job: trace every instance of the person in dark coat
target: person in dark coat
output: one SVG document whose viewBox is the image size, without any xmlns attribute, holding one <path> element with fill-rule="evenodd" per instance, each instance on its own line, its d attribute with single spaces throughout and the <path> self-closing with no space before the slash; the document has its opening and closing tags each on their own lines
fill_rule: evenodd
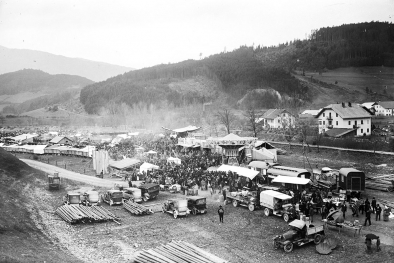
<svg viewBox="0 0 394 263">
<path fill-rule="evenodd" d="M 218 211 L 220 223 L 223 223 L 224 210 L 222 206 L 223 205 L 220 205 Z"/>
<path fill-rule="evenodd" d="M 368 238 L 366 238 L 365 242 L 367 249 L 367 253 L 371 253 L 372 251 L 372 240 Z"/>
<path fill-rule="evenodd" d="M 369 223 L 369 226 L 371 226 L 371 214 L 372 210 L 371 209 L 367 209 L 369 210 L 366 210 L 366 216 L 364 226 L 366 226 L 368 220 Z"/>
<path fill-rule="evenodd" d="M 374 196 L 371 202 L 372 209 L 372 213 L 375 213 L 376 209 L 376 200 Z"/>
<path fill-rule="evenodd" d="M 347 207 L 345 201 L 344 201 L 341 207 L 342 215 L 343 213 L 343 217 L 345 220 L 346 210 L 347 212 Z"/>
<path fill-rule="evenodd" d="M 382 209 L 379 204 L 377 204 L 376 211 L 376 221 L 381 220 L 381 215 Z"/>
<path fill-rule="evenodd" d="M 370 210 L 371 206 L 370 201 L 367 199 L 369 198 L 367 198 L 364 204 L 364 208 L 365 212 L 369 210 Z"/>
<path fill-rule="evenodd" d="M 377 237 L 376 246 L 377 248 L 377 252 L 381 251 L 380 244 L 380 239 L 381 238 Z"/>
</svg>

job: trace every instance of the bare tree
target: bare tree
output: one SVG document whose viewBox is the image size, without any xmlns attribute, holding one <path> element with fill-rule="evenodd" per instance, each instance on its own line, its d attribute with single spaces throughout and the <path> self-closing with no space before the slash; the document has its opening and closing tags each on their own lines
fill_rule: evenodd
<svg viewBox="0 0 394 263">
<path fill-rule="evenodd" d="M 258 134 L 261 130 L 262 132 L 263 127 L 260 123 L 261 118 L 263 115 L 264 114 L 260 111 L 253 108 L 249 108 L 244 112 L 244 116 L 247 118 L 246 127 L 247 130 L 253 132 L 255 138 Z"/>
<path fill-rule="evenodd" d="M 231 110 L 227 108 L 223 108 L 219 110 L 215 114 L 219 122 L 220 123 L 224 125 L 228 134 L 230 134 L 230 129 L 235 120 L 235 117 Z"/>
</svg>

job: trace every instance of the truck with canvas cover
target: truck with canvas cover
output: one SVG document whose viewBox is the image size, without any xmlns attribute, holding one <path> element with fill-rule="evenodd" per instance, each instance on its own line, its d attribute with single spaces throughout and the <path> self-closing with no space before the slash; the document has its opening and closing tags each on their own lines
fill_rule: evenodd
<svg viewBox="0 0 394 263">
<path fill-rule="evenodd" d="M 145 183 L 147 184 L 142 184 L 137 188 L 141 189 L 141 193 L 143 201 L 146 202 L 146 201 L 151 200 L 157 197 L 159 193 L 160 189 L 160 188 L 159 184 L 151 183 Z"/>
<path fill-rule="evenodd" d="M 325 234 L 323 225 L 319 226 L 309 225 L 309 223 L 301 220 L 297 219 L 289 223 L 290 229 L 282 235 L 278 235 L 273 238 L 274 249 L 283 248 L 285 252 L 289 253 L 293 251 L 294 245 L 301 246 L 308 243 L 313 242 L 317 244 L 321 243 L 323 239 Z"/>
<path fill-rule="evenodd" d="M 190 213 L 190 211 L 188 207 L 188 202 L 185 198 L 184 200 L 169 200 L 163 204 L 162 211 L 164 213 L 166 212 L 172 214 L 175 219 L 179 217 L 177 216 L 185 216 L 187 217 Z"/>
<path fill-rule="evenodd" d="M 81 203 L 81 198 L 80 193 L 72 192 L 68 192 L 63 198 L 63 203 L 66 205 L 78 205 L 78 207 Z"/>
<path fill-rule="evenodd" d="M 272 214 L 278 216 L 283 217 L 284 221 L 287 222 L 292 219 L 296 218 L 296 212 L 293 205 L 290 203 L 292 198 L 291 196 L 272 190 L 265 190 L 260 193 L 260 205 L 264 210 L 265 217 Z"/>
<path fill-rule="evenodd" d="M 83 194 L 83 197 L 81 201 L 81 204 L 87 206 L 95 206 L 99 205 L 100 201 L 99 195 L 98 191 L 95 191 L 91 190 L 93 191 L 88 191 Z"/>
<path fill-rule="evenodd" d="M 111 189 L 113 190 L 107 190 L 101 197 L 101 201 L 104 202 L 108 203 L 110 206 L 118 204 L 123 204 L 123 192 L 119 190 L 115 190 Z"/>
</svg>

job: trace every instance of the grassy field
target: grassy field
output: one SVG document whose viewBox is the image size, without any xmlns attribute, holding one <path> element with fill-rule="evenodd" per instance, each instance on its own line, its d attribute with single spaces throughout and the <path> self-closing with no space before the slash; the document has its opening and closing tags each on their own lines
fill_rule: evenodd
<svg viewBox="0 0 394 263">
<path fill-rule="evenodd" d="M 251 212 L 245 208 L 226 205 L 224 223 L 219 225 L 217 211 L 220 197 L 216 194 L 212 196 L 206 191 L 200 191 L 200 195 L 207 196 L 208 214 L 175 219 L 169 214 L 161 214 L 161 204 L 169 198 L 185 198 L 180 194 L 171 194 L 167 192 L 161 192 L 156 200 L 148 202 L 156 213 L 149 216 L 137 217 L 130 214 L 119 206 L 104 206 L 120 218 L 121 226 L 114 223 L 88 224 L 71 226 L 60 220 L 53 212 L 61 203 L 61 197 L 69 190 L 87 189 L 89 186 L 70 181 L 64 181 L 60 191 L 47 191 L 46 179 L 33 170 L 28 188 L 25 183 L 20 186 L 24 196 L 22 209 L 29 217 L 24 217 L 27 222 L 33 226 L 41 226 L 38 232 L 46 241 L 38 244 L 35 248 L 40 254 L 37 261 L 52 257 L 54 252 L 60 258 L 66 250 L 76 258 L 68 257 L 69 261 L 78 260 L 89 262 L 124 262 L 131 258 L 135 251 L 153 247 L 175 240 L 183 240 L 197 245 L 210 252 L 231 262 L 333 262 L 390 262 L 394 255 L 394 245 L 392 237 L 394 236 L 394 222 L 373 221 L 371 227 L 366 227 L 362 233 L 376 233 L 382 237 L 382 252 L 366 255 L 363 235 L 354 237 L 351 231 L 343 231 L 339 234 L 337 229 L 330 228 L 325 234 L 339 240 L 339 247 L 327 256 L 318 255 L 313 244 L 297 248 L 289 255 L 282 250 L 273 250 L 272 237 L 286 231 L 287 226 L 283 219 L 274 216 L 265 217 L 262 210 Z M 317 164 L 321 167 L 327 166 L 332 168 L 355 167 L 364 171 L 368 174 L 383 174 L 390 173 L 394 167 L 392 158 L 372 155 L 340 153 L 336 151 L 314 151 L 308 154 L 308 162 L 303 158 L 296 146 L 289 150 L 287 155 L 279 155 L 279 162 L 286 166 L 302 167 L 309 162 L 313 167 Z M 85 174 L 94 175 L 89 164 L 89 159 L 59 156 L 44 156 L 41 161 L 56 164 L 60 167 L 80 172 L 84 170 Z M 12 259 L 16 262 L 27 262 L 17 239 L 8 239 L 0 247 L 12 248 L 16 255 Z M 367 191 L 367 196 L 374 196 L 394 201 L 394 193 Z M 15 220 L 15 227 L 21 226 L 28 235 L 34 231 Z M 10 258 L 6 250 L 1 250 L 0 257 L 6 255 Z M 315 216 L 315 224 L 321 223 L 320 216 Z M 11 200 L 12 196 L 3 195 L 3 200 Z M 7 209 L 18 211 L 15 206 L 9 205 Z M 362 223 L 365 216 L 361 215 L 359 219 Z M 346 220 L 351 220 L 350 211 Z M 27 154 L 17 156 L 26 158 Z M 387 164 L 387 166 L 377 166 L 380 164 Z M 29 251 L 30 256 L 35 251 Z M 4 219 L 4 213 L 0 217 Z"/>
</svg>

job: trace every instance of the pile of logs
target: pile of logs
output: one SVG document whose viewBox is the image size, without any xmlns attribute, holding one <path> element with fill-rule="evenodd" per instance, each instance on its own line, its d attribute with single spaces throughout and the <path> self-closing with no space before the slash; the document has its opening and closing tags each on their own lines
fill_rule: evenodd
<svg viewBox="0 0 394 263">
<path fill-rule="evenodd" d="M 100 206 L 92 206 L 90 207 L 86 206 L 82 206 L 64 205 L 57 208 L 55 214 L 61 217 L 65 221 L 71 224 L 79 223 L 102 222 L 109 221 L 113 221 L 119 224 L 119 222 L 115 221 L 119 219 L 115 215 L 104 208 Z"/>
<path fill-rule="evenodd" d="M 394 175 L 381 175 L 383 176 L 371 177 L 367 178 L 370 179 L 365 182 L 365 187 L 368 189 L 378 190 L 387 192 L 390 191 L 394 191 Z"/>
<path fill-rule="evenodd" d="M 197 247 L 189 243 L 181 241 L 172 241 L 172 242 L 153 249 L 145 250 L 136 253 L 132 262 L 151 263 L 160 263 L 164 262 L 173 263 L 181 262 L 186 263 L 227 263 L 228 261 L 224 260 Z"/>
<path fill-rule="evenodd" d="M 130 200 L 124 202 L 123 207 L 128 211 L 133 214 L 138 215 L 144 215 L 153 214 L 153 213 L 152 209 L 149 209 L 144 206 L 134 202 Z"/>
</svg>

